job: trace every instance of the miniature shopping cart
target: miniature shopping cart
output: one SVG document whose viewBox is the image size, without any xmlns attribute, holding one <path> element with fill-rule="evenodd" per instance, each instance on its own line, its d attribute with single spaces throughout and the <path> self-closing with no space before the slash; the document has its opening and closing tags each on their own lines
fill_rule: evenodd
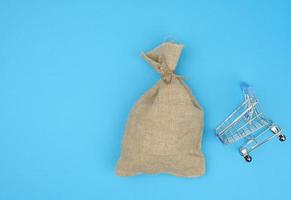
<svg viewBox="0 0 291 200">
<path fill-rule="evenodd" d="M 244 157 L 247 162 L 251 162 L 252 158 L 249 153 L 258 147 L 274 138 L 274 137 L 278 137 L 280 141 L 285 141 L 286 139 L 285 135 L 282 134 L 282 129 L 278 125 L 274 124 L 272 120 L 264 115 L 264 114 L 257 99 L 254 94 L 252 87 L 246 83 L 242 83 L 241 87 L 244 94 L 244 99 L 243 103 L 234 110 L 215 130 L 218 137 L 224 144 L 231 144 L 236 142 L 242 139 L 246 139 L 245 143 L 240 149 L 240 154 Z"/>
</svg>

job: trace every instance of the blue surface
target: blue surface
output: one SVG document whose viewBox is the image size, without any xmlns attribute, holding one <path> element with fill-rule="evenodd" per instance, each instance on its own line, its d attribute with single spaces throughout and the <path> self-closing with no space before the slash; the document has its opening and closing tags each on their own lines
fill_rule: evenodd
<svg viewBox="0 0 291 200">
<path fill-rule="evenodd" d="M 291 149 L 290 145 L 291 137 L 291 92 L 291 5 L 290 1 L 195 1 L 184 3 L 180 1 L 90 1 L 0 1 L 0 200 L 42 200 L 63 199 L 68 200 L 101 199 L 174 199 L 216 199 L 235 200 L 246 199 L 283 200 L 291 198 Z M 203 148 L 207 163 L 207 172 L 204 177 L 193 179 L 178 178 L 167 175 L 143 175 L 124 179 L 115 175 L 115 166 L 119 156 L 124 127 L 129 113 L 136 100 L 159 80 L 159 75 L 140 58 L 140 52 L 155 47 L 169 36 L 186 45 L 177 70 L 178 74 L 188 77 L 187 83 L 191 88 L 205 110 L 205 130 L 203 138 Z M 283 128 L 287 136 L 285 144 L 275 139 L 253 153 L 253 163 L 248 164 L 238 155 L 237 146 L 223 146 L 214 135 L 213 128 L 243 100 L 239 84 L 243 80 L 253 85 L 266 113 Z"/>
</svg>

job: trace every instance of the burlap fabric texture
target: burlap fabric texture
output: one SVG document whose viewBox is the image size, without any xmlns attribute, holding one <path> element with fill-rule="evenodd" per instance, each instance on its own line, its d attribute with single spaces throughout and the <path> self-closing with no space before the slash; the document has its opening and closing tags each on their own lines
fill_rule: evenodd
<svg viewBox="0 0 291 200">
<path fill-rule="evenodd" d="M 166 42 L 151 51 L 142 55 L 145 60 L 158 72 L 161 74 L 161 80 L 140 98 L 130 114 L 124 135 L 121 156 L 118 162 L 116 172 L 120 176 L 131 176 L 143 173 L 151 174 L 162 173 L 167 173 L 178 176 L 185 177 L 191 177 L 200 176 L 205 173 L 205 161 L 204 156 L 201 150 L 201 143 L 203 128 L 203 110 L 182 79 L 174 73 L 178 61 L 184 45 L 182 45 L 170 42 Z"/>
</svg>

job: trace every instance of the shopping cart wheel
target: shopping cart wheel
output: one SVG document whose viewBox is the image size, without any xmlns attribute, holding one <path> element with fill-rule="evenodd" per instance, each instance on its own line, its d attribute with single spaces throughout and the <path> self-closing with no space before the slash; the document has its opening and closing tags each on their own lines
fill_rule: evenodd
<svg viewBox="0 0 291 200">
<path fill-rule="evenodd" d="M 279 140 L 282 142 L 286 140 L 286 136 L 284 135 L 279 135 Z"/>
<path fill-rule="evenodd" d="M 252 161 L 252 157 L 248 155 L 244 156 L 244 158 L 247 162 L 251 162 Z"/>
</svg>

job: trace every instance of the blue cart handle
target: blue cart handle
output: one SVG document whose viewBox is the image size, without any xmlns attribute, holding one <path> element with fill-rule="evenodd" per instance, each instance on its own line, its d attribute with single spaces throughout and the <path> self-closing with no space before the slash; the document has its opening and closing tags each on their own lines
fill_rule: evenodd
<svg viewBox="0 0 291 200">
<path fill-rule="evenodd" d="M 240 85 L 241 88 L 244 94 L 245 93 L 246 95 L 253 96 L 254 96 L 254 91 L 252 86 L 245 82 L 241 82 Z"/>
</svg>

